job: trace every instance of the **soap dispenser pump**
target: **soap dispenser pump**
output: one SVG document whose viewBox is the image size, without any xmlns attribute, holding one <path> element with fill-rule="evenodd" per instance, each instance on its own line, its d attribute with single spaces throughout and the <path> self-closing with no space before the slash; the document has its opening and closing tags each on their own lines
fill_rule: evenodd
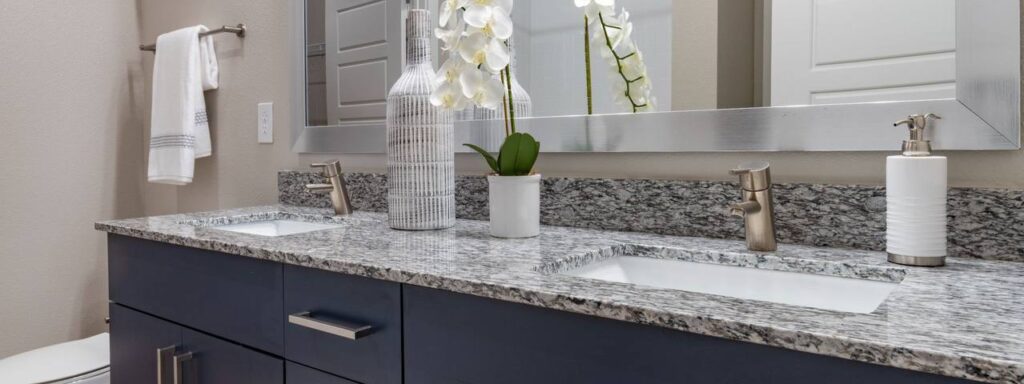
<svg viewBox="0 0 1024 384">
<path fill-rule="evenodd" d="M 889 263 L 916 266 L 944 266 L 947 253 L 946 206 L 947 202 L 947 158 L 942 156 L 933 156 L 931 144 L 924 136 L 930 119 L 942 119 L 935 114 L 918 115 L 896 122 L 895 126 L 906 125 L 909 129 L 910 139 L 903 142 L 902 154 L 888 157 L 886 167 L 886 222 L 887 226 L 886 245 Z"/>
</svg>

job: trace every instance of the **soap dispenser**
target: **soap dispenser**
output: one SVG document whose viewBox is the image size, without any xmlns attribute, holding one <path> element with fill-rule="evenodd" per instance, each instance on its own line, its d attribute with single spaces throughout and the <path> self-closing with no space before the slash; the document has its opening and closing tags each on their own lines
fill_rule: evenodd
<svg viewBox="0 0 1024 384">
<path fill-rule="evenodd" d="M 930 141 L 925 140 L 925 130 L 930 120 L 941 118 L 933 114 L 921 115 L 917 114 L 895 123 L 895 127 L 905 125 L 909 128 L 910 139 L 903 142 L 902 155 L 888 156 L 886 167 L 886 243 L 888 261 L 897 264 L 916 266 L 944 266 L 947 253 L 946 205 L 947 201 L 947 158 L 942 156 L 933 156 Z"/>
</svg>

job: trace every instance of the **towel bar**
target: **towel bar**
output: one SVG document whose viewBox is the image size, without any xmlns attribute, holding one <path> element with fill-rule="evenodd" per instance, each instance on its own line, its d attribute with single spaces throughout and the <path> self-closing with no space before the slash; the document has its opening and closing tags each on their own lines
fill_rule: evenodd
<svg viewBox="0 0 1024 384">
<path fill-rule="evenodd" d="M 239 24 L 235 26 L 229 26 L 225 25 L 220 28 L 201 33 L 200 34 L 201 37 L 219 33 L 231 33 L 236 34 L 239 38 L 244 38 L 246 33 L 246 24 Z M 140 50 L 147 51 L 156 52 L 156 44 L 151 44 L 147 45 L 143 44 L 139 46 Z"/>
</svg>

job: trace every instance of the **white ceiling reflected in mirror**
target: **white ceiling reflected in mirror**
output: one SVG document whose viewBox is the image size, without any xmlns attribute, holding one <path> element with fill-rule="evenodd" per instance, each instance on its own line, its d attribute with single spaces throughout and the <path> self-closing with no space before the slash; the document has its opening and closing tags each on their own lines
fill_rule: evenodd
<svg viewBox="0 0 1024 384">
<path fill-rule="evenodd" d="M 616 13 L 629 12 L 630 36 L 646 70 L 641 74 L 649 81 L 653 107 L 637 114 L 622 95 L 616 61 L 608 57 L 603 31 L 622 27 L 619 17 L 604 18 L 590 25 L 591 104 L 587 105 L 587 59 L 583 12 L 570 0 L 540 1 L 518 0 L 511 14 L 516 27 L 512 46 L 516 79 L 532 97 L 532 116 L 519 124 L 542 142 L 542 152 L 855 151 L 896 149 L 905 134 L 890 123 L 913 113 L 934 113 L 944 116 L 930 137 L 937 148 L 957 150 L 1018 149 L 1020 144 L 1020 4 L 1013 0 L 616 0 Z M 384 150 L 384 98 L 402 69 L 404 12 L 412 6 L 403 0 L 306 0 L 295 8 L 295 98 L 305 101 L 295 115 L 294 150 L 304 152 L 378 153 Z M 470 112 L 456 124 L 457 141 L 488 145 L 488 137 L 502 132 L 502 122 L 481 120 Z M 436 17 L 437 1 L 421 1 Z"/>
</svg>

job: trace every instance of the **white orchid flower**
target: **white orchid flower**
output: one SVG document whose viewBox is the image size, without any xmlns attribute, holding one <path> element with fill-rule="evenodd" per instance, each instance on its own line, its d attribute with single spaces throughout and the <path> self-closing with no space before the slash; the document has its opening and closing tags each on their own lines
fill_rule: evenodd
<svg viewBox="0 0 1024 384">
<path fill-rule="evenodd" d="M 642 105 L 648 104 L 650 96 L 650 88 L 649 83 L 645 84 L 641 84 L 642 80 L 629 84 L 627 97 L 627 90 L 626 83 L 619 78 L 618 81 L 613 82 L 613 95 L 614 101 L 618 104 L 632 109 L 633 104 Z"/>
<path fill-rule="evenodd" d="M 614 15 L 614 10 L 615 4 L 614 0 L 574 0 L 576 7 L 585 9 L 584 11 L 589 23 L 593 23 L 599 21 L 599 15 L 603 14 L 606 18 Z"/>
<path fill-rule="evenodd" d="M 493 73 L 497 73 L 506 67 L 509 63 L 510 59 L 510 55 L 507 48 L 504 43 L 497 39 L 491 38 L 480 32 L 475 32 L 464 38 L 458 48 L 460 56 L 467 62 L 475 66 L 482 66 Z"/>
<path fill-rule="evenodd" d="M 442 64 L 437 73 L 436 79 L 438 84 L 459 84 L 461 74 L 466 70 L 472 68 L 462 58 L 457 55 L 452 55 Z"/>
<path fill-rule="evenodd" d="M 458 111 L 463 110 L 472 102 L 464 95 L 461 84 L 457 83 L 446 83 L 438 86 L 431 94 L 429 99 L 432 105 L 446 109 Z"/>
<path fill-rule="evenodd" d="M 614 49 L 619 50 L 621 45 L 625 42 L 632 45 L 632 40 L 633 25 L 629 20 L 629 12 L 623 9 L 622 13 L 620 15 L 611 17 L 612 18 L 606 17 L 605 20 L 607 24 L 615 26 L 619 28 L 608 28 L 608 36 Z"/>
<path fill-rule="evenodd" d="M 470 33 L 478 31 L 489 37 L 496 38 L 504 41 L 511 37 L 513 30 L 513 22 L 507 11 L 500 7 L 486 7 L 480 12 L 472 14 L 467 12 L 465 16 L 465 22 L 472 27 Z"/>
<path fill-rule="evenodd" d="M 507 89 L 495 74 L 499 73 L 509 65 L 510 57 L 509 49 L 504 42 L 513 35 L 513 23 L 510 16 L 514 0 L 441 0 L 439 26 L 435 33 L 448 57 L 438 70 L 436 84 L 430 99 L 433 105 L 455 110 L 461 110 L 471 105 L 494 109 L 500 108 Z"/>
<path fill-rule="evenodd" d="M 473 20 L 482 20 L 489 19 L 491 14 L 494 10 L 494 8 L 500 8 L 505 11 L 506 14 L 511 14 L 513 7 L 513 0 L 468 0 L 463 16 L 467 23 L 473 24 Z"/>
<path fill-rule="evenodd" d="M 463 95 L 474 102 L 478 106 L 491 109 L 498 109 L 504 95 L 505 88 L 497 78 L 480 70 L 470 68 L 463 72 L 460 77 L 460 82 L 462 87 Z"/>
<path fill-rule="evenodd" d="M 640 77 L 647 77 L 647 68 L 643 60 L 643 54 L 639 51 L 633 51 L 636 53 L 624 58 L 620 61 L 618 66 L 623 76 L 629 79 L 636 79 Z"/>
<path fill-rule="evenodd" d="M 459 10 L 467 5 L 470 0 L 444 0 L 440 7 L 439 18 L 439 27 L 447 27 L 452 18 Z"/>
<path fill-rule="evenodd" d="M 613 70 L 610 74 L 612 85 L 613 98 L 616 103 L 636 112 L 653 110 L 654 104 L 651 94 L 652 88 L 652 84 L 644 66 L 634 66 L 624 67 L 624 70 L 630 71 L 630 81 L 627 88 L 627 81 L 618 72 Z"/>
<path fill-rule="evenodd" d="M 442 41 L 442 50 L 447 51 L 452 51 L 457 50 L 460 43 L 463 37 L 464 27 L 464 22 L 460 19 L 455 24 L 454 28 L 439 28 L 435 29 L 435 36 Z"/>
</svg>

